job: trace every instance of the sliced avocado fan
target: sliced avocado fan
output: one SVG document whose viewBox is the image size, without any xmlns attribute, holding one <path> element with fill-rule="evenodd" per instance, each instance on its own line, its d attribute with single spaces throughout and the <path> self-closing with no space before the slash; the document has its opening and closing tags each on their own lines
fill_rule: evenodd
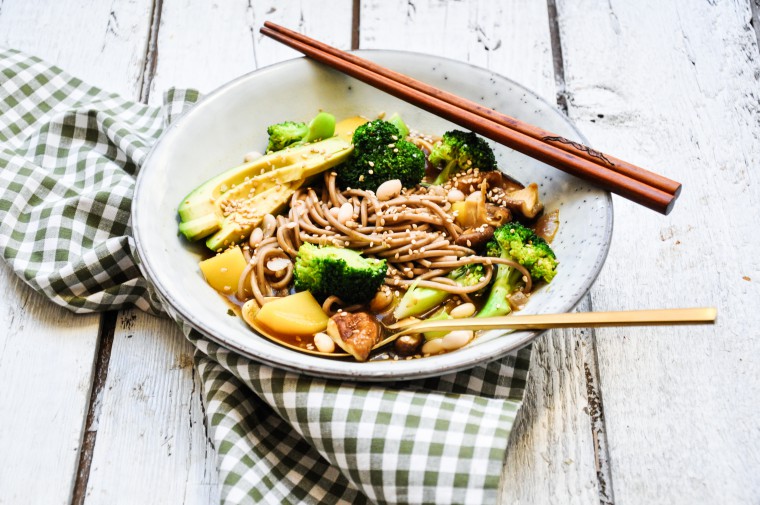
<svg viewBox="0 0 760 505">
<path fill-rule="evenodd" d="M 231 169 L 207 181 L 191 192 L 183 199 L 178 209 L 180 219 L 179 230 L 188 239 L 194 241 L 207 237 L 206 244 L 209 249 L 217 251 L 239 242 L 247 237 L 254 228 L 260 224 L 266 214 L 276 214 L 288 202 L 295 191 L 310 177 L 340 164 L 349 156 L 353 149 L 349 139 L 336 136 L 321 141 L 277 151 Z"/>
</svg>

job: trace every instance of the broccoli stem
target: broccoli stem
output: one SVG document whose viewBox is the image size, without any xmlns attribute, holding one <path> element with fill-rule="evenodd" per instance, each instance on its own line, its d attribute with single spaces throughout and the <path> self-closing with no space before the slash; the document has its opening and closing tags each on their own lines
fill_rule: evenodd
<svg viewBox="0 0 760 505">
<path fill-rule="evenodd" d="M 443 169 L 438 175 L 432 185 L 441 185 L 448 181 L 450 177 L 451 170 L 457 165 L 457 160 L 450 160 Z"/>
<path fill-rule="evenodd" d="M 419 288 L 413 285 L 404 295 L 395 310 L 394 315 L 397 320 L 416 315 L 422 314 L 442 303 L 451 295 L 449 292 L 432 288 Z M 463 266 L 451 271 L 446 277 L 454 281 L 459 285 L 465 287 L 475 285 L 483 279 L 484 272 L 482 264 L 472 264 Z"/>
<path fill-rule="evenodd" d="M 398 321 L 407 317 L 414 316 L 424 313 L 442 303 L 449 296 L 448 292 L 431 288 L 427 288 L 411 287 L 404 295 L 395 310 L 394 315 Z"/>
<path fill-rule="evenodd" d="M 404 139 L 409 135 L 409 129 L 398 113 L 394 113 L 389 119 L 388 121 L 392 124 L 398 129 L 399 133 L 399 138 Z"/>
<path fill-rule="evenodd" d="M 491 317 L 507 315 L 511 312 L 511 307 L 507 299 L 512 292 L 514 292 L 521 279 L 521 271 L 504 265 L 498 265 L 495 280 L 492 286 L 487 299 L 483 307 L 475 317 Z"/>
<path fill-rule="evenodd" d="M 426 341 L 444 337 L 450 331 L 429 331 L 422 334 Z M 444 308 L 441 311 L 432 316 L 426 319 L 428 321 L 441 320 L 445 320 L 452 319 L 452 317 Z"/>
</svg>

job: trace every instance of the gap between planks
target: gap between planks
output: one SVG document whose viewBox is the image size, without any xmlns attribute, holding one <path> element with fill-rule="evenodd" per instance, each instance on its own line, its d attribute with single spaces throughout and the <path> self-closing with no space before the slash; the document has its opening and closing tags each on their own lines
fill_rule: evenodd
<svg viewBox="0 0 760 505">
<path fill-rule="evenodd" d="M 79 456 L 79 460 L 71 500 L 71 505 L 80 505 L 84 503 L 91 465 L 97 434 L 97 425 L 99 413 L 101 395 L 106 382 L 114 337 L 118 311 L 109 311 L 101 314 L 98 336 L 97 358 L 95 364 L 88 408 Z"/>
<path fill-rule="evenodd" d="M 594 452 L 600 505 L 614 505 L 614 499 L 604 415 L 602 396 L 599 377 L 596 332 L 592 329 L 588 329 L 588 351 L 583 362 L 590 422 L 590 427 L 594 444 Z M 568 111 L 563 55 L 556 0 L 547 0 L 547 10 L 555 81 L 557 86 L 556 101 L 559 108 L 567 115 Z M 589 310 L 593 310 L 591 296 L 587 293 L 584 301 L 588 303 Z M 749 0 L 755 4 L 760 0 Z"/>
<path fill-rule="evenodd" d="M 151 89 L 157 66 L 158 56 L 158 38 L 161 20 L 161 15 L 163 8 L 163 0 L 153 0 L 153 6 L 151 15 L 150 30 L 145 53 L 144 65 L 140 77 L 140 83 L 139 98 L 140 102 L 147 104 L 150 97 Z"/>
<path fill-rule="evenodd" d="M 556 102 L 560 109 L 566 114 L 568 113 L 568 107 L 565 84 L 564 64 L 557 13 L 556 0 L 547 0 L 547 9 L 554 74 L 557 89 L 556 96 Z"/>
<path fill-rule="evenodd" d="M 749 0 L 750 7 L 751 13 L 750 23 L 754 30 L 759 51 L 760 49 L 760 0 Z"/>
<path fill-rule="evenodd" d="M 353 0 L 352 11 L 352 18 L 351 41 L 350 49 L 355 50 L 359 49 L 360 41 L 361 13 L 361 0 Z"/>
</svg>

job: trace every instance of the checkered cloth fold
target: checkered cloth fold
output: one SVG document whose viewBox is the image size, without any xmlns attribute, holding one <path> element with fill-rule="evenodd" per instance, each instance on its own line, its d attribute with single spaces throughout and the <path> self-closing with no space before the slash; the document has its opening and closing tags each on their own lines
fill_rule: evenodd
<svg viewBox="0 0 760 505">
<path fill-rule="evenodd" d="M 442 377 L 411 382 L 368 384 L 319 379 L 275 369 L 240 356 L 203 338 L 187 326 L 182 329 L 196 347 L 195 364 L 203 380 L 207 419 L 218 454 L 223 503 L 495 503 L 509 434 L 523 397 L 530 352 L 528 348 L 487 365 Z M 14 50 L 0 50 L 0 253 L 16 274 L 56 303 L 80 313 L 134 306 L 159 315 L 163 310 L 134 263 L 132 250 L 130 206 L 135 176 L 149 150 L 169 122 L 200 97 L 194 90 L 171 90 L 165 94 L 163 107 L 149 107 L 90 86 L 39 60 Z"/>
</svg>

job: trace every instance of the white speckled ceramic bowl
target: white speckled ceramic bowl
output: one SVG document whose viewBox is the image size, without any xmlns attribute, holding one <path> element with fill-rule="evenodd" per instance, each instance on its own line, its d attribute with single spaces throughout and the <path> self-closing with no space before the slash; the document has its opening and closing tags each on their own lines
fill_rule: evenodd
<svg viewBox="0 0 760 505">
<path fill-rule="evenodd" d="M 266 126 L 285 120 L 307 121 L 319 110 L 327 110 L 340 118 L 359 114 L 372 117 L 381 112 L 399 112 L 408 124 L 421 131 L 441 134 L 455 125 L 302 57 L 265 68 L 240 78 L 213 92 L 166 130 L 142 168 L 136 185 L 132 220 L 141 269 L 155 287 L 173 318 L 187 323 L 212 340 L 253 359 L 282 368 L 320 376 L 358 380 L 411 379 L 448 373 L 496 359 L 531 342 L 540 332 L 487 332 L 464 348 L 454 352 L 418 360 L 358 363 L 310 356 L 282 347 L 254 333 L 241 319 L 229 316 L 227 303 L 203 280 L 198 268 L 199 250 L 178 235 L 177 205 L 190 190 L 217 173 L 240 163 L 245 153 L 266 146 Z M 552 245 L 561 264 L 554 282 L 534 294 L 522 314 L 569 312 L 589 289 L 601 269 L 609 247 L 613 221 L 611 195 L 546 165 L 501 146 L 495 146 L 499 165 L 521 182 L 538 181 L 547 211 L 560 209 L 561 228 Z M 482 103 L 559 134 L 585 143 L 585 139 L 557 109 L 514 81 L 464 63 L 418 54 L 389 51 L 360 51 L 362 56 L 431 84 Z"/>
</svg>

